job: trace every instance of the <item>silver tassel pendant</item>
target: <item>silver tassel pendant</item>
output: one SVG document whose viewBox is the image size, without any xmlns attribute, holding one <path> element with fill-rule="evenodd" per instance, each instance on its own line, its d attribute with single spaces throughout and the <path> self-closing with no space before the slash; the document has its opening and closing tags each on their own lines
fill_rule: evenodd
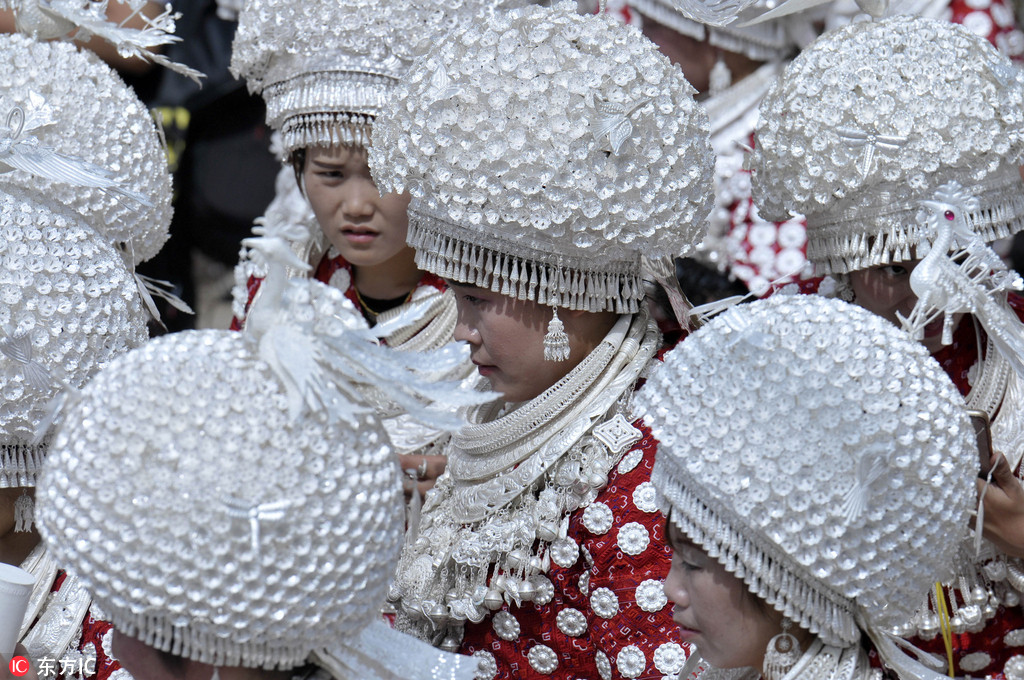
<svg viewBox="0 0 1024 680">
<path fill-rule="evenodd" d="M 554 307 L 552 318 L 548 325 L 547 331 L 543 341 L 544 347 L 544 359 L 548 361 L 564 361 L 568 359 L 570 355 L 569 339 L 564 330 L 564 326 L 558 316 L 557 307 Z"/>
<path fill-rule="evenodd" d="M 798 641 L 788 631 L 791 625 L 788 620 L 784 619 L 782 632 L 774 637 L 769 641 L 765 656 L 762 675 L 765 680 L 781 680 L 796 664 L 800 660 L 801 652 Z"/>
<path fill-rule="evenodd" d="M 16 500 L 14 505 L 15 523 L 14 531 L 17 533 L 26 533 L 32 531 L 34 524 L 34 502 L 32 497 L 26 491 Z"/>
<path fill-rule="evenodd" d="M 732 85 L 732 73 L 719 52 L 716 62 L 712 68 L 709 75 L 709 94 L 714 95 L 722 93 Z"/>
</svg>

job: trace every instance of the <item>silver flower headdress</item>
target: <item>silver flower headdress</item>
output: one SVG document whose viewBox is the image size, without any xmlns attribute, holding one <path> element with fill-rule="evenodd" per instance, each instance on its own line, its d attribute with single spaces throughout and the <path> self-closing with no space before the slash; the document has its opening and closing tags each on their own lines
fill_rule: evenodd
<svg viewBox="0 0 1024 680">
<path fill-rule="evenodd" d="M 956 181 L 978 201 L 965 215 L 967 225 L 984 243 L 1011 235 L 1024 226 L 1024 186 L 1017 168 L 1024 153 L 1024 75 L 990 44 L 957 24 L 914 17 L 897 16 L 875 21 L 855 23 L 826 34 L 794 60 L 762 104 L 756 147 L 752 160 L 754 197 L 764 218 L 784 221 L 794 212 L 807 216 L 808 256 L 821 274 L 840 273 L 923 257 L 934 241 L 930 230 L 917 221 L 922 201 L 932 200 L 941 186 Z"/>
<path fill-rule="evenodd" d="M 392 95 L 392 91 L 415 57 L 443 36 L 460 19 L 475 14 L 485 5 L 479 0 L 408 0 L 400 3 L 389 0 L 321 0 L 300 4 L 284 0 L 258 0 L 247 3 L 240 14 L 230 69 L 235 76 L 246 79 L 250 92 L 262 94 L 267 104 L 267 124 L 282 133 L 285 152 L 314 145 L 368 145 L 370 127 Z"/>
<path fill-rule="evenodd" d="M 146 317 L 131 273 L 113 247 L 78 214 L 37 193 L 0 184 L 0 393 L 3 397 L 0 412 L 0 487 L 34 486 L 47 448 L 47 437 L 37 442 L 37 428 L 47 419 L 50 402 L 62 388 L 80 388 L 96 370 L 147 339 Z"/>
<path fill-rule="evenodd" d="M 977 450 L 965 405 L 954 385 L 923 347 L 885 320 L 849 303 L 815 296 L 777 296 L 731 309 L 693 334 L 656 369 L 636 398 L 660 443 L 652 480 L 672 520 L 689 537 L 744 582 L 753 593 L 831 646 L 859 646 L 863 630 L 870 635 L 884 662 L 906 679 L 942 677 L 908 658 L 885 631 L 910 619 L 933 583 L 951 576 L 954 556 L 968 530 L 968 517 L 974 503 Z"/>
<path fill-rule="evenodd" d="M 38 42 L 21 35 L 0 35 L 0 61 L 9 66 L 0 70 L 0 112 L 5 116 L 17 106 L 29 115 L 40 114 L 40 97 L 47 113 L 30 131 L 40 146 L 67 156 L 77 157 L 105 170 L 109 180 L 124 190 L 111 192 L 108 186 L 83 187 L 81 182 L 60 181 L 21 169 L 0 175 L 0 183 L 13 183 L 39 190 L 75 210 L 112 244 L 126 244 L 126 259 L 133 265 L 155 256 L 168 237 L 171 217 L 171 180 L 162 144 L 148 109 L 112 69 L 91 54 L 65 42 Z"/>
<path fill-rule="evenodd" d="M 574 2 L 561 2 L 551 8 L 529 7 L 493 17 L 487 24 L 462 25 L 415 64 L 376 126 L 369 161 L 380 190 L 412 193 L 408 242 L 417 249 L 417 265 L 442 276 L 550 306 L 591 311 L 635 312 L 644 294 L 639 275 L 641 256 L 683 255 L 702 239 L 711 202 L 712 157 L 706 113 L 693 101 L 693 87 L 638 31 L 607 16 L 579 16 Z"/>
<path fill-rule="evenodd" d="M 58 425 L 49 464 L 38 491 L 40 531 L 57 559 L 80 576 L 118 630 L 157 648 L 209 664 L 288 669 L 312 660 L 346 678 L 470 678 L 476 663 L 446 655 L 391 631 L 377 621 L 389 575 L 402 541 L 404 512 L 398 464 L 381 423 L 359 396 L 361 377 L 434 425 L 460 426 L 450 412 L 460 405 L 456 386 L 428 386 L 408 369 L 433 370 L 440 362 L 465 360 L 454 347 L 450 352 L 407 357 L 373 344 L 340 292 L 314 281 L 287 278 L 284 267 L 295 263 L 287 234 L 272 229 L 249 244 L 267 259 L 268 275 L 245 332 L 191 331 L 158 338 L 115 362 L 70 399 Z M 97 535 L 81 518 L 103 515 L 104 533 Z M 109 485 L 110 469 L 119 470 L 119 487 Z"/>
</svg>

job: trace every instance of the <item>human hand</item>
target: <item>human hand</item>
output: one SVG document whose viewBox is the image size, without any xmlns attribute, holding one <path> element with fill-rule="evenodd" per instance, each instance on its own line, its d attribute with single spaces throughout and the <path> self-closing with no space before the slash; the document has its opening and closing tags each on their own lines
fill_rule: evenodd
<svg viewBox="0 0 1024 680">
<path fill-rule="evenodd" d="M 1015 557 L 1024 557 L 1024 490 L 1002 453 L 993 453 L 991 482 L 985 491 L 985 480 L 977 480 L 979 495 L 984 491 L 984 508 L 983 535 L 1006 554 Z"/>
<path fill-rule="evenodd" d="M 25 647 L 19 643 L 16 646 L 13 656 L 25 659 L 23 666 L 24 673 L 21 666 L 16 668 L 11 663 L 12 657 L 7 655 L 0 656 L 0 660 L 3 660 L 3 665 L 0 669 L 0 680 L 38 680 L 38 676 L 35 670 L 27 660 L 28 653 Z M 14 671 L 18 671 L 17 675 Z"/>
<path fill-rule="evenodd" d="M 403 484 L 407 500 L 411 497 L 413 489 L 417 489 L 421 496 L 433 487 L 438 477 L 444 472 L 446 465 L 446 457 L 442 455 L 404 455 L 399 457 L 400 464 L 406 477 Z"/>
</svg>

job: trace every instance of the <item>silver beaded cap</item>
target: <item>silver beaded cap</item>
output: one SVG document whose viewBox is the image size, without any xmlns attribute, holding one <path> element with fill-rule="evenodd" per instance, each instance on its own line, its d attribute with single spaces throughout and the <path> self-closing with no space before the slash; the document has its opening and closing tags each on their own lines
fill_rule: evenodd
<svg viewBox="0 0 1024 680">
<path fill-rule="evenodd" d="M 63 387 L 80 388 L 92 374 L 117 356 L 147 340 L 146 316 L 133 277 L 118 252 L 76 213 L 39 193 L 4 184 L 0 186 L 0 487 L 33 486 L 47 449 L 45 443 L 34 443 L 36 429 L 46 417 L 49 403 Z"/>
<path fill-rule="evenodd" d="M 65 42 L 38 42 L 24 35 L 0 35 L 0 61 L 6 66 L 0 70 L 0 115 L 6 116 L 14 106 L 28 107 L 32 94 L 42 96 L 54 122 L 33 132 L 41 145 L 105 168 L 124 188 L 145 196 L 151 206 L 145 206 L 99 189 L 77 186 L 39 178 L 20 171 L 0 174 L 0 183 L 30 186 L 79 212 L 109 243 L 127 243 L 127 258 L 134 264 L 153 258 L 167 240 L 172 212 L 171 204 L 172 188 L 165 152 L 149 110 L 115 72 L 92 53 Z"/>
<path fill-rule="evenodd" d="M 927 252 L 929 231 L 919 227 L 916 217 L 922 199 L 930 199 L 941 185 L 956 181 L 979 199 L 980 207 L 967 216 L 972 229 L 986 241 L 1009 236 L 1024 225 L 1024 184 L 1017 169 L 1024 151 L 1024 75 L 985 39 L 949 22 L 896 15 L 883 20 L 851 24 L 826 34 L 794 60 L 762 103 L 752 166 L 754 198 L 764 218 L 781 222 L 795 212 L 807 216 L 809 257 L 821 274 L 842 273 L 887 263 L 920 258 Z"/>
<path fill-rule="evenodd" d="M 682 531 L 744 582 L 753 593 L 829 644 L 842 647 L 859 644 L 863 623 L 881 630 L 908 620 L 934 583 L 952 576 L 951 561 L 968 529 L 968 516 L 976 497 L 977 448 L 964 402 L 946 374 L 925 348 L 890 323 L 850 303 L 813 296 L 778 296 L 732 308 L 692 335 L 665 359 L 636 397 L 660 444 L 652 479 L 667 512 Z"/>
<path fill-rule="evenodd" d="M 254 0 L 243 7 L 233 45 L 231 72 L 246 79 L 250 92 L 262 94 L 267 103 L 267 124 L 282 133 L 285 152 L 313 145 L 368 144 L 370 127 L 392 94 L 393 89 L 414 58 L 445 35 L 457 21 L 477 11 L 485 4 L 479 0 L 317 0 L 301 3 L 284 0 Z"/>
<path fill-rule="evenodd" d="M 351 421 L 308 409 L 295 419 L 289 415 L 289 399 L 278 375 L 260 356 L 260 344 L 244 333 L 208 330 L 184 332 L 158 338 L 111 364 L 70 401 L 55 436 L 50 458 L 37 493 L 38 519 L 43 536 L 58 561 L 79 576 L 117 629 L 151 646 L 208 664 L 287 669 L 303 663 L 311 651 L 354 638 L 375 619 L 384 600 L 391 566 L 397 559 L 403 528 L 403 503 L 397 463 L 381 425 L 370 412 Z"/>
<path fill-rule="evenodd" d="M 487 23 L 462 24 L 413 66 L 375 126 L 369 164 L 380 190 L 412 193 L 408 242 L 416 248 L 420 268 L 520 298 L 576 309 L 635 311 L 643 294 L 638 275 L 641 255 L 684 255 L 703 239 L 712 202 L 713 163 L 707 118 L 681 72 L 635 29 L 605 15 L 579 16 L 575 2 L 560 2 L 551 8 L 532 6 L 492 17 Z"/>
</svg>

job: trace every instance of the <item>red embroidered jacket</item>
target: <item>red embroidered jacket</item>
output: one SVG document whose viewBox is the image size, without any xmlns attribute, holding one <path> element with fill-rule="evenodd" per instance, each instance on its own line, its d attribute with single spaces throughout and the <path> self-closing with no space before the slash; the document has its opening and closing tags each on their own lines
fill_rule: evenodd
<svg viewBox="0 0 1024 680">
<path fill-rule="evenodd" d="M 351 285 L 353 278 L 353 267 L 340 255 L 332 257 L 327 253 L 323 257 L 314 274 L 314 278 L 324 284 L 330 285 L 343 291 L 345 296 L 357 309 L 361 309 L 355 286 Z M 247 299 L 245 310 L 247 315 L 263 281 L 261 277 L 250 276 L 247 282 Z M 431 273 L 424 272 L 416 287 L 431 286 L 443 292 L 447 287 L 444 280 Z M 244 326 L 244 318 L 233 317 L 230 327 L 231 330 L 240 331 Z"/>
<path fill-rule="evenodd" d="M 611 472 L 608 483 L 591 505 L 570 514 L 568 533 L 581 547 L 576 561 L 566 568 L 552 563 L 548 576 L 554 587 L 550 598 L 543 597 L 519 607 L 506 605 L 477 624 L 467 623 L 461 653 L 484 657 L 484 678 L 517 679 L 559 679 L 660 678 L 677 674 L 689 651 L 680 640 L 662 584 L 670 568 L 671 553 L 664 536 L 664 518 L 656 505 L 650 479 L 657 443 L 648 429 L 637 422 L 644 436 Z"/>
<path fill-rule="evenodd" d="M 989 677 L 999 680 L 1005 680 L 1003 669 L 1010 658 L 1024 654 L 1024 611 L 1021 606 L 1012 607 L 1000 606 L 997 613 L 980 631 L 972 633 L 953 634 L 952 646 L 954 665 L 956 676 Z M 953 335 L 953 342 L 933 355 L 950 377 L 961 393 L 966 396 L 971 388 L 972 369 L 979 360 L 979 338 L 969 317 L 961 321 Z M 946 649 L 941 635 L 931 640 L 912 639 L 915 645 L 942 658 L 946 659 Z M 1020 319 L 1024 320 L 1024 298 L 1012 295 L 1007 298 Z M 961 593 L 956 592 L 958 604 L 965 604 Z M 985 334 L 981 331 L 981 347 L 987 342 Z"/>
</svg>

